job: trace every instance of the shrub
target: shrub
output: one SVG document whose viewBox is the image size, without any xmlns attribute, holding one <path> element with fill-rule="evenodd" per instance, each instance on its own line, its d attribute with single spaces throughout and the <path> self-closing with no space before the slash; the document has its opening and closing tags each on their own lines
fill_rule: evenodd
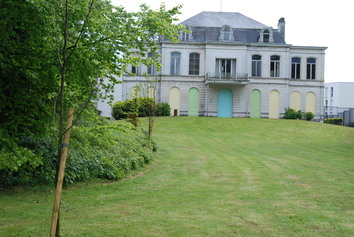
<svg viewBox="0 0 354 237">
<path fill-rule="evenodd" d="M 128 112 L 127 115 L 127 121 L 131 123 L 134 127 L 138 127 L 140 124 L 139 118 L 139 114 L 135 112 Z"/>
<path fill-rule="evenodd" d="M 15 140 L 4 132 L 0 130 L 0 186 L 3 187 L 20 184 L 25 184 L 33 182 L 33 174 L 35 174 L 39 167 L 44 166 L 43 158 L 36 152 L 26 147 L 20 146 L 17 140 Z"/>
<path fill-rule="evenodd" d="M 111 125 L 101 124 L 90 127 L 73 127 L 70 142 L 65 171 L 64 183 L 69 184 L 77 182 L 87 182 L 94 178 L 100 178 L 114 180 L 124 177 L 129 171 L 137 169 L 143 166 L 152 159 L 152 153 L 147 147 L 147 140 L 146 135 L 143 131 L 136 128 L 131 125 L 119 124 Z M 8 137 L 1 134 L 0 139 L 0 187 L 19 185 L 48 184 L 54 184 L 55 176 L 57 153 L 57 147 L 56 140 L 51 137 L 23 137 L 16 143 Z"/>
<path fill-rule="evenodd" d="M 324 119 L 324 123 L 332 124 L 337 125 L 342 125 L 343 123 L 343 119 L 341 118 L 327 118 L 329 119 Z"/>
<path fill-rule="evenodd" d="M 303 114 L 303 118 L 307 120 L 307 121 L 311 121 L 315 116 L 312 112 L 307 112 Z"/>
<path fill-rule="evenodd" d="M 143 98 L 139 98 L 127 100 L 123 102 L 121 101 L 116 102 L 112 107 L 112 115 L 115 120 L 125 119 L 132 116 L 128 114 L 139 112 L 138 113 L 139 117 L 144 117 L 152 115 L 159 116 L 169 116 L 170 114 L 170 107 L 168 103 L 164 102 L 155 104 L 154 100 L 152 98 L 146 97 L 141 97 Z"/>
<path fill-rule="evenodd" d="M 139 102 L 139 116 L 141 117 L 145 117 L 150 116 L 155 114 L 155 102 L 152 98 L 146 97 L 142 98 L 140 98 L 138 104 Z"/>
<path fill-rule="evenodd" d="M 171 108 L 169 104 L 165 102 L 160 102 L 162 103 L 157 103 L 156 108 L 155 115 L 158 116 L 170 116 Z"/>
<path fill-rule="evenodd" d="M 112 114 L 113 118 L 117 120 L 124 119 L 128 116 L 126 115 L 124 105 L 125 107 L 125 103 L 121 101 L 117 101 L 112 107 Z"/>
<path fill-rule="evenodd" d="M 293 109 L 289 107 L 285 108 L 284 120 L 285 119 L 301 119 L 302 117 L 302 115 L 301 110 L 297 111 L 296 111 Z"/>
</svg>

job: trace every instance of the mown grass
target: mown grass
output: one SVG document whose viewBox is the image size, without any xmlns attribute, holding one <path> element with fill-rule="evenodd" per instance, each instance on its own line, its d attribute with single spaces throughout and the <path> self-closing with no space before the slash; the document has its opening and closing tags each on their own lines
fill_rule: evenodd
<svg viewBox="0 0 354 237">
<path fill-rule="evenodd" d="M 61 214 L 61 232 L 63 236 L 354 236 L 354 129 L 338 126 L 304 121 L 228 118 L 206 118 L 171 117 L 157 119 L 153 136 L 159 148 L 158 156 L 150 165 L 135 176 L 118 182 L 99 182 L 73 185 L 64 190 Z M 53 192 L 46 190 L 13 190 L 0 193 L 0 236 L 46 236 L 49 232 L 53 198 Z"/>
</svg>

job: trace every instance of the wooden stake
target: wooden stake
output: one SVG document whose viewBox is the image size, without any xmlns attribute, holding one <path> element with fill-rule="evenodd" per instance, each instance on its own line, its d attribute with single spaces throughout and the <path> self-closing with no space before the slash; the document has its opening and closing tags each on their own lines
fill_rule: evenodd
<svg viewBox="0 0 354 237">
<path fill-rule="evenodd" d="M 61 150 L 60 164 L 58 172 L 58 177 L 56 187 L 55 199 L 54 202 L 52 218 L 50 234 L 50 237 L 52 237 L 56 236 L 56 232 L 59 214 L 60 206 L 60 201 L 61 195 L 64 176 L 65 166 L 67 153 L 71 130 L 72 122 L 73 118 L 74 108 L 70 108 L 69 110 L 69 114 L 66 125 L 66 131 L 64 135 L 64 138 Z"/>
</svg>

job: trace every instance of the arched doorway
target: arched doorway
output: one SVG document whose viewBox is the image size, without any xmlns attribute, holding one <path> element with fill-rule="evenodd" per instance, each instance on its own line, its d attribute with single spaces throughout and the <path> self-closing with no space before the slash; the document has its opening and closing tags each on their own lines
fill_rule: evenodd
<svg viewBox="0 0 354 237">
<path fill-rule="evenodd" d="M 299 92 L 295 91 L 296 92 L 292 92 L 290 96 L 290 108 L 291 108 L 297 111 L 300 110 L 301 110 L 301 97 Z"/>
<path fill-rule="evenodd" d="M 199 92 L 197 88 L 191 88 L 188 93 L 188 116 L 199 116 Z"/>
<path fill-rule="evenodd" d="M 224 88 L 218 92 L 217 109 L 217 113 L 218 117 L 232 117 L 232 107 L 233 95 L 231 91 L 231 90 Z"/>
<path fill-rule="evenodd" d="M 253 118 L 260 118 L 261 116 L 261 92 L 259 90 L 255 89 L 256 90 L 252 90 L 251 94 L 250 103 L 250 117 Z"/>
<path fill-rule="evenodd" d="M 180 92 L 179 88 L 175 87 L 174 87 L 170 89 L 169 98 L 169 102 L 171 109 L 171 115 L 174 116 L 179 116 L 180 112 Z"/>
<path fill-rule="evenodd" d="M 306 112 L 311 112 L 315 114 L 316 114 L 316 98 L 315 93 L 311 92 L 309 92 L 308 94 L 307 92 L 306 99 Z"/>
<path fill-rule="evenodd" d="M 278 91 L 277 90 L 273 90 L 270 92 L 269 99 L 269 118 L 274 118 L 278 119 L 279 118 L 280 110 L 280 95 Z"/>
</svg>

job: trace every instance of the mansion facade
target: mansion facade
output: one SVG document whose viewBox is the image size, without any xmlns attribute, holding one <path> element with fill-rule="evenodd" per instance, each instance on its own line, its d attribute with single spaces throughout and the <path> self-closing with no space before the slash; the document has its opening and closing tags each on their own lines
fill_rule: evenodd
<svg viewBox="0 0 354 237">
<path fill-rule="evenodd" d="M 145 74 L 149 74 L 150 78 L 156 79 L 156 83 L 148 87 L 148 94 L 156 96 L 157 101 L 170 103 L 172 116 L 210 116 L 227 117 L 282 118 L 286 107 L 307 112 L 313 112 L 318 120 L 323 116 L 325 47 L 311 46 L 294 46 L 285 42 L 285 22 L 283 17 L 278 21 L 278 29 L 274 29 L 245 16 L 239 13 L 217 12 L 202 12 L 180 23 L 188 28 L 188 33 L 182 32 L 179 36 L 179 43 L 174 43 L 163 39 L 159 41 L 162 67 L 159 73 L 152 67 L 141 66 L 137 67 L 131 66 L 131 72 L 136 75 L 123 75 L 122 100 L 131 98 L 135 93 L 139 83 L 143 83 L 147 80 Z"/>
</svg>

